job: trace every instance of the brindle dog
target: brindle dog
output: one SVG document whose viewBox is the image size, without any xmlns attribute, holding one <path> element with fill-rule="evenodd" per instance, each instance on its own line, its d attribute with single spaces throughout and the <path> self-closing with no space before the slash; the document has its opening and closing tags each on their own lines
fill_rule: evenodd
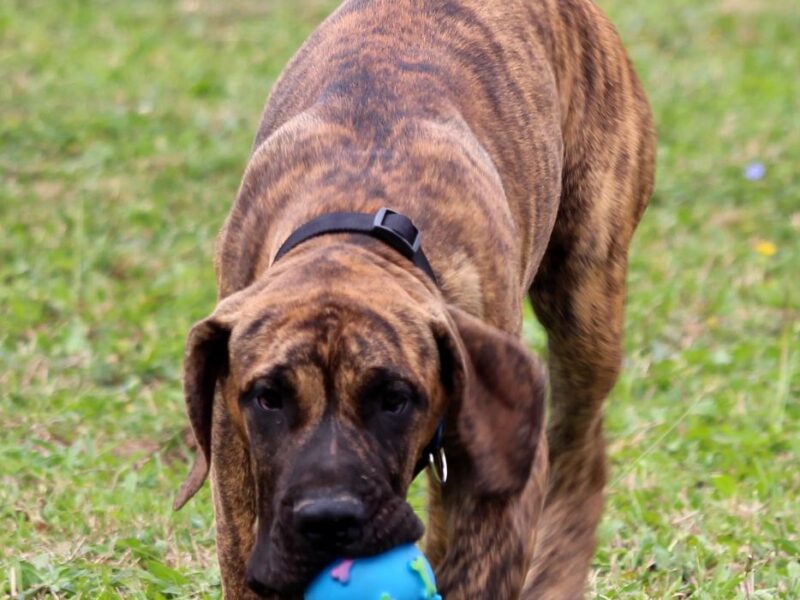
<svg viewBox="0 0 800 600">
<path fill-rule="evenodd" d="M 431 477 L 427 553 L 446 599 L 569 599 L 582 597 L 602 508 L 606 473 L 601 408 L 620 371 L 627 248 L 653 188 L 654 130 L 646 97 L 612 26 L 590 0 L 347 0 L 309 39 L 283 73 L 268 102 L 236 202 L 219 236 L 216 257 L 219 306 L 188 335 L 184 382 L 189 415 L 199 447 L 197 461 L 175 504 L 179 508 L 199 489 L 211 465 L 219 557 L 227 598 L 296 598 L 316 572 L 335 557 L 375 553 L 422 536 L 422 526 L 405 500 L 416 463 L 443 417 L 450 478 L 443 486 Z M 364 234 L 332 234 L 312 238 L 276 261 L 277 249 L 298 228 L 321 214 L 339 211 L 373 213 L 384 205 L 407 215 L 419 228 L 439 285 L 393 248 Z M 546 435 L 543 425 L 545 373 L 520 339 L 523 301 L 527 293 L 548 335 L 550 404 Z"/>
</svg>

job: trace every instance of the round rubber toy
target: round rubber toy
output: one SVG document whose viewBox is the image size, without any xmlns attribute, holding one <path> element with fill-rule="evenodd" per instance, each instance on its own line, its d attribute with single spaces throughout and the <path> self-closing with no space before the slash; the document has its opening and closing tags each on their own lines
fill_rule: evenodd
<svg viewBox="0 0 800 600">
<path fill-rule="evenodd" d="M 342 559 L 327 567 L 312 583 L 306 591 L 305 600 L 443 600 L 436 590 L 434 574 L 426 558 L 415 545 L 403 545 L 377 556 L 352 560 Z"/>
</svg>

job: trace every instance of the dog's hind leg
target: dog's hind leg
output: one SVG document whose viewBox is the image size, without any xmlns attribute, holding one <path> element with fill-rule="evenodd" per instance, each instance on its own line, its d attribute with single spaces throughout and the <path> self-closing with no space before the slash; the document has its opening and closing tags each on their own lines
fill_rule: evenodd
<svg viewBox="0 0 800 600">
<path fill-rule="evenodd" d="M 567 149 L 561 203 L 554 231 L 530 292 L 535 312 L 548 333 L 551 400 L 548 428 L 550 475 L 547 500 L 538 533 L 535 557 L 522 598 L 542 600 L 571 600 L 583 597 L 586 578 L 595 547 L 595 531 L 601 517 L 606 473 L 603 431 L 603 402 L 617 380 L 622 360 L 622 344 L 628 245 L 652 191 L 654 136 L 646 103 L 642 97 L 631 105 L 616 136 L 603 138 L 602 148 L 575 144 Z"/>
</svg>

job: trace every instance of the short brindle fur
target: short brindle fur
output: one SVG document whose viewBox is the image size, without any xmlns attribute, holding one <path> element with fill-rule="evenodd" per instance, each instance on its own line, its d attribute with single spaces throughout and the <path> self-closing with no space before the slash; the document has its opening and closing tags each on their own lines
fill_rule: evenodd
<svg viewBox="0 0 800 600">
<path fill-rule="evenodd" d="M 287 67 L 268 102 L 238 196 L 219 237 L 215 261 L 220 303 L 213 314 L 193 328 L 188 338 L 184 382 L 189 415 L 200 451 L 175 505 L 184 505 L 212 471 L 218 549 L 226 598 L 294 599 L 319 569 L 337 556 L 375 553 L 422 536 L 422 525 L 405 500 L 415 465 L 443 415 L 450 479 L 443 487 L 431 478 L 426 550 L 446 599 L 581 599 L 602 509 L 606 473 L 601 408 L 620 371 L 627 248 L 653 188 L 654 134 L 648 103 L 615 31 L 590 0 L 347 0 L 310 38 Z M 338 234 L 315 237 L 273 262 L 281 243 L 297 228 L 320 214 L 337 211 L 374 212 L 384 205 L 410 217 L 419 228 L 439 285 L 393 249 L 362 234 Z M 549 415 L 544 425 L 545 371 L 520 340 L 522 305 L 527 293 L 548 335 Z"/>
</svg>

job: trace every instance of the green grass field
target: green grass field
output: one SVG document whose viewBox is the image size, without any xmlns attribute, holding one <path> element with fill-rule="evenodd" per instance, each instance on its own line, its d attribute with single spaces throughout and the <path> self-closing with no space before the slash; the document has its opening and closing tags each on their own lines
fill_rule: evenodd
<svg viewBox="0 0 800 600">
<path fill-rule="evenodd" d="M 179 377 L 184 337 L 191 323 L 211 312 L 215 295 L 211 259 L 213 239 L 234 197 L 266 94 L 288 57 L 334 5 L 330 0 L 165 0 L 110 1 L 3 0 L 0 4 L 0 299 L 0 598 L 146 598 L 219 597 L 209 489 L 176 515 L 169 505 L 191 457 L 182 435 L 185 422 Z M 635 243 L 630 273 L 626 369 L 608 404 L 608 432 L 612 469 L 607 508 L 590 583 L 591 598 L 800 598 L 800 9 L 795 0 L 600 0 L 621 31 L 652 100 L 660 133 L 658 187 Z M 754 161 L 765 166 L 764 178 L 751 182 L 743 170 Z M 534 347 L 542 348 L 542 333 L 530 322 L 526 330 Z"/>
</svg>

